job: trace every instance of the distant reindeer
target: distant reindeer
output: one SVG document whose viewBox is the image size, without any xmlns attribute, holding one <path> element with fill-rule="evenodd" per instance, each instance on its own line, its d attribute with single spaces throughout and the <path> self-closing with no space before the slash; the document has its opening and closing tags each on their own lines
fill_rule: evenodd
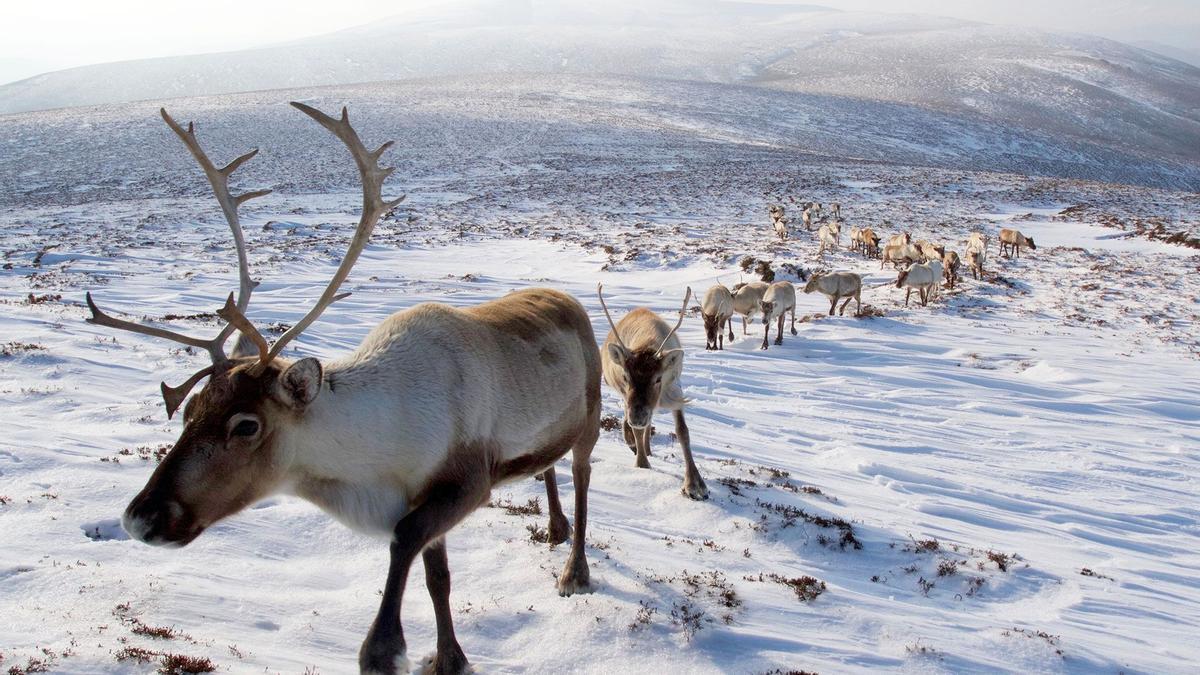
<svg viewBox="0 0 1200 675">
<path fill-rule="evenodd" d="M 704 322 L 706 333 L 706 350 L 723 350 L 724 333 L 728 325 L 730 341 L 734 338 L 730 324 L 734 313 L 733 297 L 729 289 L 722 284 L 716 284 L 707 291 L 701 305 L 701 314 Z"/>
<path fill-rule="evenodd" d="M 860 233 L 860 244 L 863 256 L 869 258 L 881 256 L 880 245 L 881 237 L 871 228 L 864 228 Z"/>
<path fill-rule="evenodd" d="M 436 673 L 460 673 L 469 666 L 453 630 L 449 571 L 444 536 L 487 499 L 493 486 L 541 472 L 550 508 L 549 539 L 553 544 L 567 540 L 571 530 L 559 503 L 553 463 L 572 450 L 576 516 L 572 546 L 557 586 L 561 596 L 588 589 L 589 573 L 585 553 L 589 459 L 599 432 L 601 359 L 587 313 L 573 297 L 551 289 L 527 289 L 465 310 L 429 302 L 392 315 L 369 333 L 355 352 L 324 364 L 310 357 L 290 362 L 279 354 L 343 295 L 338 293 L 380 218 L 401 202 L 381 199 L 382 182 L 394 170 L 377 164 L 390 142 L 370 152 L 350 124 L 344 108 L 339 121 L 301 103 L 291 103 L 343 141 L 356 162 L 363 185 L 362 214 L 347 251 L 315 306 L 271 347 L 245 315 L 253 288 L 237 206 L 268 191 L 231 196 L 227 183 L 230 174 L 258 151 L 249 152 L 218 170 L 201 149 L 190 124 L 185 132 L 163 109 L 162 117 L 201 165 L 224 212 L 236 243 L 240 285 L 236 303 L 232 293 L 218 314 L 227 323 L 214 339 L 204 340 L 110 317 L 87 296 L 92 323 L 162 338 L 208 351 L 212 362 L 178 387 L 161 386 L 170 417 L 201 379 L 209 380 L 186 404 L 182 434 L 124 513 L 123 526 L 133 538 L 152 545 L 178 547 L 188 544 L 215 523 L 272 494 L 286 491 L 308 500 L 355 530 L 391 534 L 391 561 L 377 615 L 359 653 L 360 670 L 372 673 L 408 672 L 400 609 L 409 569 L 420 555 L 437 627 Z M 231 356 L 225 356 L 224 344 L 235 329 L 243 334 Z"/>
<path fill-rule="evenodd" d="M 942 261 L 944 270 L 944 274 L 947 284 L 950 289 L 954 288 L 959 278 L 960 258 L 956 251 L 950 250 L 945 252 Z"/>
<path fill-rule="evenodd" d="M 734 312 L 741 315 L 743 319 L 743 336 L 748 335 L 747 324 L 751 317 L 760 310 L 760 302 L 768 287 L 767 283 L 759 281 L 745 283 L 740 283 L 734 286 L 732 294 Z M 729 329 L 729 340 L 734 339 L 730 320 Z"/>
<path fill-rule="evenodd" d="M 905 305 L 907 307 L 912 289 L 917 289 L 922 306 L 926 306 L 929 300 L 937 296 L 937 289 L 941 282 L 943 271 L 941 261 L 931 260 L 924 263 L 917 263 L 900 272 L 895 283 L 897 288 L 906 288 Z"/>
<path fill-rule="evenodd" d="M 1021 248 L 1026 247 L 1032 250 L 1037 250 L 1033 238 L 1024 236 L 1020 231 L 1005 228 L 1001 229 L 999 237 L 1000 247 L 1000 255 L 1012 257 L 1015 250 L 1015 258 L 1019 259 Z"/>
<path fill-rule="evenodd" d="M 831 205 L 831 214 L 833 219 L 840 221 L 841 219 L 841 207 L 839 202 L 832 202 Z"/>
<path fill-rule="evenodd" d="M 987 236 L 980 232 L 973 232 L 970 236 L 966 248 L 966 259 L 968 267 L 970 268 L 974 279 L 984 279 L 984 265 L 986 261 Z"/>
<path fill-rule="evenodd" d="M 814 210 L 811 206 L 804 209 L 802 213 L 802 221 L 806 230 L 811 232 L 813 219 Z"/>
<path fill-rule="evenodd" d="M 760 302 L 764 325 L 764 336 L 761 348 L 764 350 L 768 349 L 769 334 L 772 320 L 777 320 L 778 324 L 777 336 L 774 343 L 782 346 L 783 325 L 786 313 L 791 312 L 791 333 L 794 337 L 798 333 L 795 327 L 795 305 L 796 301 L 795 288 L 789 281 L 779 281 L 771 284 L 767 289 Z"/>
<path fill-rule="evenodd" d="M 862 280 L 860 275 L 850 272 L 839 272 L 827 273 L 815 272 L 808 276 L 804 290 L 807 295 L 818 291 L 830 299 L 831 303 L 829 315 L 833 315 L 839 299 L 845 299 L 839 311 L 839 315 L 844 315 L 844 310 L 851 300 L 856 300 L 856 315 L 861 315 L 861 300 Z"/>
<path fill-rule="evenodd" d="M 687 289 L 677 324 L 671 329 L 655 312 L 643 307 L 632 310 L 618 323 L 613 323 L 602 295 L 602 286 L 598 286 L 597 291 L 603 311 L 611 327 L 601 351 L 604 379 L 621 397 L 624 407 L 623 430 L 626 442 L 636 454 L 636 467 L 649 469 L 651 418 L 656 409 L 671 410 L 674 416 L 676 436 L 681 446 L 685 463 L 685 474 L 682 492 L 691 499 L 701 500 L 708 499 L 708 490 L 695 465 L 690 446 L 690 437 L 683 410 L 687 400 L 683 395 L 680 383 L 684 353 L 676 333 L 683 320 L 692 291 Z"/>
<path fill-rule="evenodd" d="M 786 240 L 788 235 L 787 226 L 787 220 L 784 216 L 785 212 L 783 205 L 773 204 L 769 206 L 769 214 L 771 221 L 772 227 L 777 237 L 781 240 Z"/>
</svg>

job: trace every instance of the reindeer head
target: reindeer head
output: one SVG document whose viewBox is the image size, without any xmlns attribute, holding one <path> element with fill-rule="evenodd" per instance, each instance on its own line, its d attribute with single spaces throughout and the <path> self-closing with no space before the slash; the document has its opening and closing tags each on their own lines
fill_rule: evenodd
<svg viewBox="0 0 1200 675">
<path fill-rule="evenodd" d="M 808 294 L 818 290 L 819 279 L 823 276 L 820 272 L 813 272 L 808 278 L 803 291 Z"/>
<path fill-rule="evenodd" d="M 762 300 L 760 302 L 760 310 L 762 314 L 765 322 L 774 316 L 772 313 L 776 302 L 772 301 Z"/>
<path fill-rule="evenodd" d="M 290 364 L 278 360 L 258 369 L 259 359 L 234 357 L 215 368 L 204 387 L 187 401 L 183 414 L 184 428 L 170 453 L 161 462 L 139 494 L 130 502 L 123 516 L 123 526 L 132 537 L 152 545 L 183 546 L 195 539 L 210 525 L 273 493 L 282 483 L 290 461 L 278 442 L 280 430 L 305 412 L 321 390 L 322 367 L 315 358 L 306 358 Z"/>
<path fill-rule="evenodd" d="M 907 278 L 912 267 L 904 270 L 899 273 L 895 285 L 898 289 L 899 288 L 903 287 L 903 283 Z"/>
<path fill-rule="evenodd" d="M 301 103 L 291 104 L 335 134 L 350 149 L 363 182 L 363 212 L 344 258 L 315 306 L 271 346 L 244 314 L 257 282 L 251 281 L 244 237 L 236 209 L 242 202 L 269 193 L 261 190 L 233 197 L 228 188 L 228 176 L 258 151 L 251 151 L 218 170 L 201 148 L 190 123 L 185 131 L 162 109 L 162 117 L 202 167 L 232 231 L 237 251 L 240 285 L 236 303 L 232 292 L 218 315 L 227 322 L 218 335 L 208 341 L 153 327 L 117 319 L 102 312 L 87 293 L 87 303 L 92 312 L 91 323 L 154 336 L 206 350 L 213 362 L 178 387 L 161 386 L 169 418 L 201 379 L 209 378 L 203 389 L 189 400 L 184 410 L 184 427 L 176 443 L 126 510 L 122 523 L 131 536 L 148 544 L 181 546 L 191 542 L 214 522 L 233 514 L 279 488 L 290 462 L 279 442 L 282 430 L 302 417 L 321 391 L 324 371 L 317 359 L 307 358 L 291 363 L 276 358 L 286 345 L 312 324 L 330 304 L 350 295 L 337 293 L 367 242 L 377 221 L 404 199 L 384 201 L 381 196 L 382 182 L 393 170 L 378 166 L 378 159 L 391 143 L 368 152 L 350 125 L 345 108 L 339 121 Z M 242 334 L 231 357 L 225 356 L 224 345 L 235 329 Z M 256 347 L 258 356 L 247 355 Z"/>
<path fill-rule="evenodd" d="M 1028 246 L 1030 250 L 1036 250 L 1036 246 L 1032 237 L 1025 237 L 1025 241 Z"/>
<path fill-rule="evenodd" d="M 681 371 L 684 352 L 681 348 L 665 348 L 682 323 L 691 294 L 690 286 L 687 290 L 677 323 L 656 348 L 649 347 L 632 350 L 626 346 L 616 325 L 612 321 L 602 295 L 602 286 L 598 286 L 598 293 L 602 307 L 612 329 L 613 341 L 606 341 L 604 357 L 617 367 L 619 382 L 613 384 L 622 396 L 626 420 L 634 429 L 643 429 L 649 425 L 654 410 L 664 403 L 674 404 L 677 393 L 677 381 Z"/>
<path fill-rule="evenodd" d="M 720 323 L 719 318 L 716 314 L 711 315 L 701 312 L 705 328 L 707 344 L 708 347 L 715 348 L 718 342 L 718 337 L 720 330 Z"/>
</svg>

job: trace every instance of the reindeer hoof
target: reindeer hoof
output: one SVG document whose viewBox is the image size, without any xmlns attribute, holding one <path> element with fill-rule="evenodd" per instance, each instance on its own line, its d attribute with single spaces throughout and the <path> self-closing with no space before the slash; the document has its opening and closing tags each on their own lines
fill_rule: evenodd
<svg viewBox="0 0 1200 675">
<path fill-rule="evenodd" d="M 422 662 L 422 672 L 427 674 L 432 673 L 438 675 L 459 675 L 475 672 L 468 662 L 460 647 L 456 645 L 454 650 L 441 650 L 424 658 Z"/>
<path fill-rule="evenodd" d="M 693 500 L 700 501 L 708 500 L 709 492 L 705 484 L 701 478 L 694 481 L 686 482 L 681 490 L 684 495 Z"/>
<path fill-rule="evenodd" d="M 558 592 L 561 597 L 568 597 L 577 593 L 589 593 L 593 590 L 590 584 L 590 575 L 586 563 L 575 565 L 569 559 L 567 566 L 558 582 Z"/>
<path fill-rule="evenodd" d="M 643 457 L 638 457 L 634 465 L 638 468 L 647 469 L 651 468 L 649 461 Z"/>
<path fill-rule="evenodd" d="M 548 529 L 548 543 L 552 546 L 561 544 L 569 538 L 571 533 L 571 528 L 569 523 L 564 516 L 561 520 L 553 518 L 550 521 Z"/>
<path fill-rule="evenodd" d="M 794 328 L 792 328 L 791 331 L 791 335 L 795 336 L 798 335 L 798 331 Z"/>
<path fill-rule="evenodd" d="M 776 338 L 774 342 L 775 345 L 782 345 L 783 341 L 781 337 L 780 338 Z"/>
</svg>

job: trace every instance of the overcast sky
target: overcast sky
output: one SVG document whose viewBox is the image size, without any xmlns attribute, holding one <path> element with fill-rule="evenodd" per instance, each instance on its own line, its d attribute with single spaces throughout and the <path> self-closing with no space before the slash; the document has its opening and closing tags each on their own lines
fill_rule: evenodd
<svg viewBox="0 0 1200 675">
<path fill-rule="evenodd" d="M 338 0 L 315 3 L 298 0 L 205 0 L 187 3 L 156 0 L 12 0 L 5 2 L 0 21 L 0 83 L 68 67 L 120 60 L 229 50 L 275 43 L 346 28 L 404 12 L 406 5 L 430 4 L 432 0 Z M 1036 26 L 1048 30 L 1092 33 L 1129 42 L 1154 41 L 1200 53 L 1200 0 L 825 0 L 808 0 L 812 3 L 848 10 L 928 13 L 989 22 Z M 651 5 L 655 0 L 640 0 L 642 6 Z"/>
</svg>

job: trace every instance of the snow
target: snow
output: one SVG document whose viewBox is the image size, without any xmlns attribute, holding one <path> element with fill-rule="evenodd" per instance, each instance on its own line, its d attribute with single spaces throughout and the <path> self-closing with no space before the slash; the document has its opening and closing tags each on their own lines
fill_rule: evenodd
<svg viewBox="0 0 1200 675">
<path fill-rule="evenodd" d="M 827 317 L 824 297 L 799 293 L 799 335 L 761 352 L 761 324 L 720 352 L 705 352 L 702 322 L 692 314 L 680 328 L 691 440 L 712 498 L 694 503 L 679 494 L 683 465 L 666 415 L 658 415 L 651 470 L 638 470 L 617 431 L 604 432 L 594 454 L 588 539 L 594 593 L 560 599 L 553 584 L 567 552 L 529 540 L 544 518 L 482 507 L 448 536 L 456 630 L 469 659 L 483 672 L 875 672 L 1190 672 L 1200 660 L 1200 541 L 1200 389 L 1197 250 L 1142 237 L 1146 222 L 1194 232 L 1200 217 L 1195 192 L 994 172 L 984 153 L 941 167 L 922 166 L 900 145 L 870 143 L 849 129 L 840 145 L 876 153 L 872 162 L 814 157 L 755 128 L 800 121 L 749 106 L 762 92 L 640 79 L 563 77 L 548 91 L 519 78 L 272 92 L 174 102 L 177 119 L 197 118 L 199 138 L 218 163 L 258 144 L 264 152 L 234 176 L 237 189 L 277 188 L 242 208 L 258 288 L 248 316 L 265 329 L 296 321 L 324 286 L 344 247 L 358 199 L 345 151 L 282 104 L 293 94 L 330 111 L 345 101 L 367 144 L 398 139 L 387 159 L 400 167 L 384 192 L 409 198 L 376 232 L 345 287 L 352 292 L 285 351 L 325 359 L 346 352 L 387 315 L 429 300 L 466 307 L 533 284 L 565 289 L 586 304 L 598 335 L 607 332 L 593 289 L 602 281 L 614 315 L 645 305 L 671 318 L 684 291 L 745 278 L 743 257 L 864 273 L 868 317 Z M 157 382 L 186 379 L 205 359 L 151 340 L 86 324 L 85 290 L 113 312 L 204 334 L 218 330 L 212 317 L 162 318 L 214 311 L 236 283 L 227 229 L 195 168 L 148 103 L 5 117 L 0 123 L 0 232 L 0 348 L 0 532 L 0 666 L 52 658 L 56 671 L 76 673 L 149 673 L 156 666 L 115 659 L 128 646 L 207 656 L 224 672 L 349 672 L 373 615 L 388 562 L 386 541 L 352 533 L 304 501 L 274 496 L 219 524 L 183 550 L 154 549 L 127 538 L 117 521 L 181 426 L 165 419 Z M 801 229 L 785 244 L 772 240 L 765 205 L 840 201 L 846 223 L 935 239 L 961 251 L 968 232 L 1017 226 L 1040 245 L 1011 262 L 990 249 L 986 280 L 964 279 L 928 307 L 905 306 L 893 272 L 843 250 L 818 258 L 815 239 Z M 419 565 L 410 576 L 403 614 L 411 658 L 417 663 L 436 648 L 432 613 Z M 545 500 L 542 485 L 527 479 L 494 492 L 497 504 Z M 806 602 L 780 581 L 809 575 L 825 583 L 825 592 Z M 135 634 L 140 624 L 178 630 L 174 640 Z M 573 502 L 568 461 L 557 471 L 565 505 Z M 481 105 L 468 113 L 453 105 L 469 89 Z M 603 412 L 620 416 L 619 402 L 606 387 Z M 951 152 L 937 135 L 915 144 Z"/>
</svg>

